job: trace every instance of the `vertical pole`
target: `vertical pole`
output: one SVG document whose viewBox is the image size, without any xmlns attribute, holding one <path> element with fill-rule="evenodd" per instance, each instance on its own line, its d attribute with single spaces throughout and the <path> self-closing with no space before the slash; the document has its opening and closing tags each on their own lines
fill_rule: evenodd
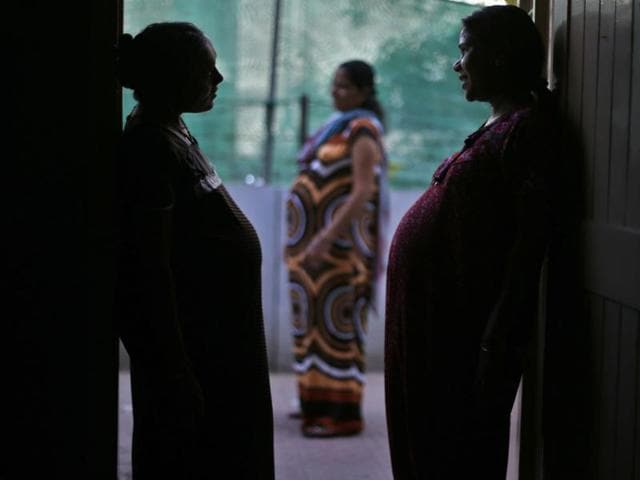
<svg viewBox="0 0 640 480">
<path fill-rule="evenodd" d="M 308 131 L 308 113 L 309 99 L 307 94 L 301 95 L 299 100 L 300 110 L 299 140 L 300 146 L 304 145 L 307 137 Z"/>
<path fill-rule="evenodd" d="M 266 184 L 271 183 L 273 156 L 273 123 L 275 108 L 275 103 L 277 75 L 277 66 L 279 31 L 281 4 L 281 0 L 275 0 L 274 24 L 272 41 L 271 62 L 269 93 L 266 105 L 266 136 L 264 158 L 264 179 Z"/>
<path fill-rule="evenodd" d="M 275 280 L 272 291 L 271 322 L 271 331 L 273 335 L 274 343 L 271 349 L 269 360 L 273 366 L 277 362 L 279 347 L 280 309 L 280 290 L 282 266 L 283 264 L 281 243 L 282 233 L 281 211 L 282 207 L 281 194 L 280 189 L 272 188 L 269 193 L 273 201 L 273 223 L 272 227 L 273 245 L 277 247 L 277 252 L 272 257 L 271 267 L 272 273 L 272 280 Z M 270 184 L 272 180 L 273 148 L 273 123 L 276 104 L 275 99 L 276 95 L 277 69 L 279 35 L 281 11 L 281 0 L 275 0 L 273 23 L 274 21 L 272 41 L 269 94 L 266 105 L 266 135 L 264 157 L 264 180 L 266 185 Z"/>
</svg>

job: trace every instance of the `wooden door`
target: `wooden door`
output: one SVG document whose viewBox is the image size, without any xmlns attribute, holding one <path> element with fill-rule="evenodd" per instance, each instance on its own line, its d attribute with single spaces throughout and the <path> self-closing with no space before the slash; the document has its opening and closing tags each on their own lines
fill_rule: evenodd
<svg viewBox="0 0 640 480">
<path fill-rule="evenodd" d="M 544 437 L 545 479 L 639 480 L 640 476 L 640 0 L 556 0 L 553 4 L 554 71 L 561 94 L 561 104 L 566 117 L 565 137 L 570 147 L 557 171 L 564 196 L 563 219 L 550 260 L 544 391 Z"/>
</svg>

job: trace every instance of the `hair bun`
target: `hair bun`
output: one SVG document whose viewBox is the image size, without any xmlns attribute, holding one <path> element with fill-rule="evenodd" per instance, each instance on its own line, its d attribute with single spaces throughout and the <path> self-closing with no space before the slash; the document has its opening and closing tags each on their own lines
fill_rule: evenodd
<svg viewBox="0 0 640 480">
<path fill-rule="evenodd" d="M 128 45 L 130 45 L 133 41 L 133 37 L 130 33 L 125 33 L 120 35 L 118 43 L 118 46 L 121 47 Z"/>
</svg>

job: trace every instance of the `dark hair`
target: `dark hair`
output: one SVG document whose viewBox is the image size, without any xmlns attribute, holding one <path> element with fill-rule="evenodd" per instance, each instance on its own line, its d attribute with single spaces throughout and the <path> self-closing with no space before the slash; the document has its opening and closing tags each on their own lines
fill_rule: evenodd
<svg viewBox="0 0 640 480">
<path fill-rule="evenodd" d="M 505 5 L 503 6 L 489 6 L 478 10 L 462 20 L 463 27 L 467 30 L 476 44 L 491 51 L 497 56 L 503 57 L 507 85 L 511 85 L 517 90 L 531 92 L 539 99 L 548 95 L 547 83 L 544 77 L 545 48 L 541 37 L 533 21 L 524 10 L 515 6 Z"/>
<path fill-rule="evenodd" d="M 361 60 L 350 60 L 339 65 L 338 69 L 344 69 L 349 79 L 358 89 L 370 88 L 370 94 L 363 104 L 362 108 L 369 110 L 376 114 L 380 121 L 384 124 L 384 112 L 377 98 L 377 93 L 375 87 L 375 69 L 369 64 Z"/>
<path fill-rule="evenodd" d="M 116 50 L 116 70 L 118 79 L 121 85 L 134 91 L 134 97 L 141 102 L 172 106 L 179 105 L 186 94 L 186 87 L 195 67 L 202 61 L 209 45 L 209 40 L 199 28 L 189 22 L 160 22 L 149 25 L 133 38 L 130 34 L 121 34 Z"/>
</svg>

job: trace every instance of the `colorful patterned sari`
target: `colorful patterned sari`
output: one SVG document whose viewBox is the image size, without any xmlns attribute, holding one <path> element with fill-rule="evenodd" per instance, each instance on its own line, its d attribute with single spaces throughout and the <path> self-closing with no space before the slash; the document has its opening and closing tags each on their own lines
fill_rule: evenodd
<svg viewBox="0 0 640 480">
<path fill-rule="evenodd" d="M 381 224 L 381 188 L 384 184 L 386 161 L 376 166 L 376 190 L 363 209 L 333 243 L 329 252 L 329 258 L 316 268 L 304 261 L 303 253 L 315 235 L 331 222 L 333 216 L 349 196 L 353 181 L 351 146 L 360 135 L 367 135 L 375 139 L 383 152 L 381 139 L 384 129 L 376 116 L 366 109 L 334 114 L 306 143 L 299 156 L 300 171 L 291 188 L 287 203 L 288 235 L 286 251 L 292 307 L 294 348 L 294 369 L 298 377 L 298 385 L 304 428 L 314 427 L 339 435 L 359 432 L 362 428 L 361 403 L 364 382 L 365 360 L 364 350 L 367 315 L 375 289 L 374 282 L 378 270 L 381 247 L 379 232 Z"/>
</svg>

